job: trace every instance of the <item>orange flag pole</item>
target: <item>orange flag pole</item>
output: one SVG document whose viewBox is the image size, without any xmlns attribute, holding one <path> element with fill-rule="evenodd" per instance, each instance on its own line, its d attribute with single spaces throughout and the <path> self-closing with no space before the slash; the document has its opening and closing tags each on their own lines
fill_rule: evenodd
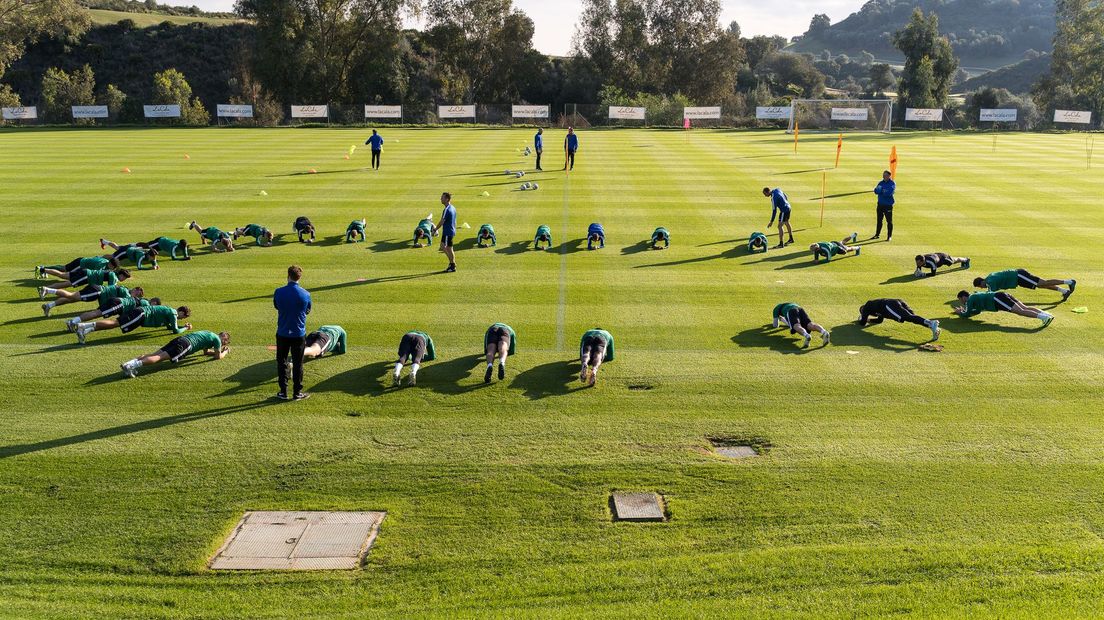
<svg viewBox="0 0 1104 620">
<path fill-rule="evenodd" d="M 822 170 L 822 188 L 821 203 L 820 224 L 821 228 L 823 226 L 825 206 L 826 190 L 826 172 Z"/>
<path fill-rule="evenodd" d="M 891 150 L 889 162 L 889 168 L 891 175 L 891 179 L 895 180 L 896 173 L 898 162 L 898 156 L 896 146 L 894 145 Z"/>
<path fill-rule="evenodd" d="M 835 162 L 835 168 L 838 168 L 842 147 L 842 133 L 840 133 L 837 144 L 837 150 Z"/>
<path fill-rule="evenodd" d="M 798 150 L 799 130 L 799 125 L 797 120 L 795 118 L 794 125 L 794 154 L 796 155 Z"/>
</svg>

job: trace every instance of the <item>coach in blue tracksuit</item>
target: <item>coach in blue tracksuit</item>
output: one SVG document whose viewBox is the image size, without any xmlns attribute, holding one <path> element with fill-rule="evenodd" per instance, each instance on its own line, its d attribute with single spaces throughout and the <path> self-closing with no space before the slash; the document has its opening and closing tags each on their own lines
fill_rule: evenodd
<svg viewBox="0 0 1104 620">
<path fill-rule="evenodd" d="M 894 195 L 896 187 L 895 182 L 892 178 L 891 172 L 887 170 L 883 172 L 883 178 L 874 189 L 874 192 L 877 196 L 877 225 L 875 235 L 871 238 L 876 239 L 880 237 L 884 218 L 887 228 L 887 241 L 891 241 L 893 233 L 893 208 L 895 201 Z"/>
<path fill-rule="evenodd" d="M 579 145 L 578 135 L 574 133 L 573 127 L 568 127 L 568 132 L 565 141 L 565 163 L 564 170 L 568 170 L 570 164 L 570 170 L 573 170 L 575 159 L 575 155 Z"/>
<path fill-rule="evenodd" d="M 794 243 L 792 228 L 790 224 L 791 207 L 786 195 L 779 187 L 772 190 L 765 186 L 762 191 L 764 196 L 769 197 L 772 202 L 772 212 L 771 219 L 767 226 L 768 230 L 773 224 L 777 214 L 778 220 L 778 225 L 779 243 L 776 248 L 782 248 L 788 243 Z M 784 244 L 783 239 L 783 232 L 784 228 L 789 234 L 789 239 Z"/>
<path fill-rule="evenodd" d="M 293 265 L 288 268 L 288 281 L 286 285 L 274 291 L 273 303 L 278 312 L 278 323 L 276 337 L 279 390 L 277 397 L 282 400 L 288 400 L 287 386 L 288 380 L 287 360 L 290 353 L 294 387 L 293 398 L 301 401 L 310 395 L 302 391 L 303 375 L 303 364 L 306 330 L 306 317 L 312 306 L 311 295 L 299 285 L 303 270 L 298 266 Z"/>
<path fill-rule="evenodd" d="M 380 166 L 380 161 L 384 139 L 378 134 L 377 130 L 373 130 L 372 135 L 365 143 L 366 145 L 370 145 L 371 151 L 372 168 L 378 170 Z"/>
<path fill-rule="evenodd" d="M 539 171 L 543 170 L 541 166 L 541 159 L 543 151 L 543 128 L 539 128 L 534 138 L 534 145 L 536 156 L 536 164 L 535 169 Z"/>
</svg>

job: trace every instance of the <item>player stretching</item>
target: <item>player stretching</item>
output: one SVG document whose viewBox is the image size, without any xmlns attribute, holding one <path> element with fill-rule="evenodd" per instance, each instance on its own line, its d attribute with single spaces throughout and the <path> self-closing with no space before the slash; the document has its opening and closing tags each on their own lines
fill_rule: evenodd
<svg viewBox="0 0 1104 620">
<path fill-rule="evenodd" d="M 130 270 L 120 269 L 116 271 L 78 268 L 68 274 L 68 279 L 57 282 L 50 287 L 39 287 L 39 293 L 40 299 L 44 299 L 46 295 L 56 295 L 60 289 L 74 288 L 84 286 L 95 286 L 114 285 L 131 277 Z"/>
<path fill-rule="evenodd" d="M 93 269 L 98 270 L 117 269 L 119 266 L 118 262 L 112 256 L 97 256 L 93 257 L 85 257 L 75 259 L 64 265 L 40 265 L 35 267 L 35 277 L 38 279 L 44 279 L 48 276 L 63 279 L 68 279 L 70 273 L 78 269 Z"/>
<path fill-rule="evenodd" d="M 915 256 L 916 271 L 913 273 L 917 277 L 924 277 L 923 269 L 926 268 L 930 270 L 929 276 L 934 276 L 939 267 L 951 266 L 957 264 L 961 264 L 963 269 L 970 269 L 970 259 L 967 257 L 953 257 L 945 253 L 930 253 Z"/>
<path fill-rule="evenodd" d="M 153 298 L 149 299 L 132 297 L 111 297 L 98 300 L 98 306 L 96 310 L 92 310 L 66 320 L 65 326 L 69 332 L 75 332 L 77 325 L 102 318 L 111 318 L 119 315 L 128 310 L 153 306 L 161 306 L 160 298 Z"/>
<path fill-rule="evenodd" d="M 804 309 L 800 306 L 791 302 L 784 302 L 775 306 L 772 312 L 773 328 L 778 328 L 780 323 L 784 326 L 789 328 L 791 334 L 799 334 L 804 338 L 803 348 L 807 348 L 810 343 L 812 330 L 820 333 L 823 345 L 827 345 L 830 340 L 830 332 L 818 324 L 812 322 Z"/>
<path fill-rule="evenodd" d="M 833 256 L 842 255 L 853 251 L 856 256 L 860 255 L 862 249 L 858 246 L 848 246 L 847 242 L 854 242 L 857 238 L 857 233 L 854 233 L 839 242 L 832 241 L 826 242 L 818 242 L 810 245 L 809 248 L 813 254 L 813 259 L 814 263 L 819 262 L 819 258 L 822 254 L 828 263 Z"/>
<path fill-rule="evenodd" d="M 304 243 L 304 235 L 309 235 L 309 238 L 305 242 L 309 244 L 315 242 L 315 228 L 311 222 L 310 219 L 305 216 L 300 216 L 293 222 L 293 228 L 297 235 L 300 243 Z"/>
<path fill-rule="evenodd" d="M 80 344 L 86 344 L 87 335 L 95 331 L 105 331 L 119 328 L 125 334 L 135 330 L 139 327 L 152 328 L 164 327 L 174 334 L 179 334 L 191 328 L 191 324 L 187 323 L 182 326 L 178 326 L 178 319 L 187 319 L 190 315 L 190 309 L 186 306 L 182 306 L 176 309 L 166 306 L 158 306 L 135 307 L 120 314 L 118 319 L 112 318 L 78 324 L 75 329 L 76 335 Z"/>
<path fill-rule="evenodd" d="M 546 225 L 539 225 L 534 238 L 534 249 L 541 250 L 539 249 L 551 250 L 552 246 L 552 234 L 549 227 Z M 544 248 L 540 248 L 542 243 L 546 244 Z"/>
<path fill-rule="evenodd" d="M 88 302 L 99 300 L 101 307 L 108 299 L 134 296 L 140 298 L 144 296 L 144 290 L 140 287 L 136 287 L 133 291 L 122 285 L 93 286 L 89 285 L 77 292 L 63 291 L 57 291 L 58 298 L 53 301 L 47 302 L 41 306 L 45 316 L 49 316 L 53 308 L 77 302 Z"/>
<path fill-rule="evenodd" d="M 956 313 L 964 317 L 970 317 L 985 311 L 993 312 L 1004 311 L 1030 318 L 1036 318 L 1042 321 L 1042 327 L 1048 326 L 1054 318 L 1053 315 L 1039 309 L 1027 306 L 1009 294 L 1002 292 L 984 292 L 970 293 L 963 290 L 958 293 L 957 298 L 961 305 L 955 309 Z"/>
<path fill-rule="evenodd" d="M 670 235 L 666 228 L 658 227 L 654 231 L 651 237 L 651 249 L 658 249 L 658 242 L 664 242 L 664 249 L 668 248 L 670 243 Z"/>
<path fill-rule="evenodd" d="M 1076 279 L 1042 279 L 1023 269 L 1012 269 L 992 273 L 983 278 L 975 278 L 973 283 L 976 288 L 986 288 L 991 292 L 1022 287 L 1029 289 L 1044 288 L 1056 291 L 1062 294 L 1063 302 L 1074 292 L 1076 285 Z M 1062 284 L 1066 284 L 1069 288 L 1061 288 Z"/>
<path fill-rule="evenodd" d="M 233 252 L 234 250 L 231 234 L 214 227 L 200 227 L 194 219 L 187 227 L 191 230 L 195 230 L 200 236 L 205 245 L 209 244 L 212 250 L 219 252 Z"/>
<path fill-rule="evenodd" d="M 485 243 L 489 241 L 492 247 L 497 245 L 497 241 L 494 229 L 490 223 L 481 225 L 477 234 L 477 247 L 484 248 L 489 246 Z"/>
<path fill-rule="evenodd" d="M 120 245 L 105 239 L 99 239 L 101 248 L 111 247 L 114 251 L 112 257 L 116 262 L 120 263 L 124 260 L 128 260 L 136 264 L 136 269 L 142 270 L 144 262 L 149 261 L 149 268 L 154 269 L 158 269 L 157 257 L 159 253 L 158 249 L 143 243 L 135 243 Z"/>
<path fill-rule="evenodd" d="M 248 224 L 245 226 L 234 230 L 233 235 L 233 240 L 236 241 L 239 237 L 246 236 L 254 237 L 256 245 L 266 247 L 272 246 L 274 235 L 269 229 L 257 224 Z"/>
<path fill-rule="evenodd" d="M 748 244 L 747 248 L 749 253 L 762 252 L 766 252 L 768 249 L 768 239 L 762 232 L 752 232 L 748 240 Z"/>
<path fill-rule="evenodd" d="M 599 223 L 593 223 L 589 225 L 587 233 L 587 249 L 593 251 L 595 243 L 599 244 L 598 249 L 604 248 L 604 244 L 605 236 L 603 226 Z"/>
<path fill-rule="evenodd" d="M 189 249 L 188 244 L 186 240 L 180 240 L 164 236 L 161 236 L 146 243 L 138 243 L 139 246 L 150 248 L 156 248 L 160 254 L 169 254 L 172 260 L 190 260 Z"/>
<path fill-rule="evenodd" d="M 485 384 L 491 382 L 495 356 L 499 358 L 498 378 L 502 381 L 505 377 L 505 366 L 507 358 L 515 354 L 516 335 L 514 331 L 509 325 L 502 323 L 495 323 L 489 327 L 485 334 L 484 345 L 487 363 L 484 379 Z"/>
<path fill-rule="evenodd" d="M 420 221 L 413 233 L 414 242 L 413 247 L 418 248 L 425 247 L 429 245 L 436 233 L 434 229 L 434 222 L 429 217 Z"/>
<path fill-rule="evenodd" d="M 423 361 L 433 361 L 435 357 L 435 349 L 431 337 L 424 332 L 416 331 L 405 333 L 400 342 L 397 358 L 393 374 L 393 385 L 397 387 L 400 383 L 400 376 L 403 365 L 408 361 L 412 362 L 408 381 L 408 385 L 412 386 L 416 385 L 416 375 Z"/>
<path fill-rule="evenodd" d="M 157 351 L 125 362 L 120 366 L 124 375 L 131 378 L 136 378 L 138 369 L 143 366 L 159 363 L 167 360 L 176 363 L 193 352 L 201 351 L 206 355 L 218 360 L 224 358 L 230 351 L 229 343 L 231 335 L 227 332 L 222 332 L 218 334 L 208 331 L 198 331 L 176 337 Z"/>
<path fill-rule="evenodd" d="M 763 195 L 770 198 L 772 202 L 772 210 L 771 219 L 767 226 L 768 230 L 773 225 L 777 213 L 778 221 L 778 226 L 779 244 L 774 248 L 779 249 L 785 247 L 786 244 L 794 242 L 790 221 L 791 211 L 791 206 L 785 193 L 779 187 L 772 190 L 765 186 L 762 190 Z M 788 231 L 789 237 L 788 241 L 783 242 L 783 230 Z"/>
<path fill-rule="evenodd" d="M 597 327 L 584 333 L 581 339 L 580 348 L 580 358 L 581 362 L 580 381 L 592 386 L 596 383 L 598 370 L 602 363 L 614 360 L 614 341 L 612 335 L 607 331 Z"/>
<path fill-rule="evenodd" d="M 315 331 L 308 334 L 305 339 L 304 359 L 311 359 L 320 357 L 327 353 L 334 354 L 344 354 L 346 350 L 346 332 L 342 327 L 334 325 L 323 325 Z"/>
<path fill-rule="evenodd" d="M 864 327 L 869 324 L 876 325 L 889 318 L 900 323 L 908 322 L 927 327 L 931 330 L 933 342 L 938 340 L 940 332 L 939 321 L 926 319 L 915 314 L 905 301 L 900 299 L 890 299 L 883 298 L 867 301 L 860 309 L 859 325 Z"/>
<path fill-rule="evenodd" d="M 365 234 L 366 219 L 353 220 L 347 227 L 345 239 L 346 243 L 357 242 L 356 237 L 360 237 L 359 241 L 366 241 L 366 232 Z"/>
</svg>

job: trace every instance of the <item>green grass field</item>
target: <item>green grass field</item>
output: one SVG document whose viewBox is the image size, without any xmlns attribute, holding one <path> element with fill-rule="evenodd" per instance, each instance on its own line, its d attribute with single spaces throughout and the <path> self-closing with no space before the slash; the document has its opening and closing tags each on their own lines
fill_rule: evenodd
<svg viewBox="0 0 1104 620">
<path fill-rule="evenodd" d="M 528 129 L 387 129 L 383 171 L 371 173 L 364 146 L 348 162 L 341 156 L 366 133 L 351 129 L 10 130 L 0 133 L 0 228 L 6 232 L 0 260 L 0 371 L 0 615 L 10 617 L 274 618 L 278 617 L 883 616 L 1099 617 L 1104 611 L 1104 342 L 1102 161 L 1088 171 L 1083 135 L 908 134 L 847 136 L 840 169 L 828 172 L 825 224 L 818 228 L 823 166 L 833 163 L 836 136 L 803 135 L 799 155 L 782 132 L 584 131 L 576 172 L 529 173 L 542 189 L 524 193 L 501 171 L 533 165 L 517 151 L 531 139 Z M 275 247 L 196 256 L 135 278 L 150 294 L 193 307 L 195 327 L 232 332 L 229 358 L 144 369 L 137 380 L 122 379 L 118 364 L 170 340 L 164 330 L 93 336 L 83 348 L 62 328 L 67 312 L 42 317 L 31 268 L 97 253 L 99 235 L 127 243 L 165 234 L 198 238 L 182 228 L 191 219 L 226 229 L 258 221 L 285 235 Z M 386 510 L 388 517 L 362 571 L 319 573 L 211 573 L 205 564 L 246 509 Z M 350 332 L 349 353 L 307 363 L 308 402 L 276 404 L 271 294 L 291 262 L 301 264 L 315 303 L 308 326 L 338 323 Z M 949 302 L 974 276 L 1016 266 L 1080 282 L 1068 303 L 1052 291 L 1013 291 L 1058 316 L 1050 327 L 1005 313 L 953 319 Z M 862 256 L 811 267 L 807 243 L 873 233 L 873 188 L 894 144 L 901 152 L 894 241 L 864 245 Z M 456 274 L 439 274 L 446 261 L 435 249 L 408 249 L 410 233 L 449 189 L 463 221 Z M 943 320 L 942 354 L 916 350 L 931 335 L 914 325 L 854 326 L 859 304 L 876 297 L 904 297 L 918 313 Z M 765 255 L 746 255 L 743 241 L 770 217 L 761 186 L 782 186 L 793 203 L 797 244 Z M 399 338 L 410 327 L 430 332 L 441 357 L 423 368 L 416 389 L 384 387 Z M 833 331 L 833 345 L 801 351 L 798 338 L 767 330 L 772 306 L 796 300 Z M 575 358 L 580 333 L 598 324 L 614 332 L 618 354 L 593 390 L 580 387 Z M 655 490 L 665 497 L 671 519 L 659 524 L 612 523 L 607 501 L 612 490 Z M 505 382 L 482 384 L 481 336 L 495 320 L 517 328 L 519 349 Z M 930 250 L 971 256 L 973 269 L 914 280 L 912 256 Z M 708 436 L 752 441 L 766 450 L 759 458 L 731 461 L 711 453 Z M 313 247 L 292 243 L 291 221 L 309 214 L 324 239 Z M 608 246 L 598 253 L 579 249 L 588 222 L 604 223 Z M 542 222 L 553 227 L 556 252 L 523 250 Z M 659 224 L 671 229 L 674 245 L 664 252 L 640 249 Z M 368 218 L 366 244 L 338 243 L 349 220 Z M 474 249 L 472 235 L 486 221 L 500 236 L 497 249 Z M 563 157 L 549 154 L 544 167 L 557 170 Z"/>
<path fill-rule="evenodd" d="M 100 25 L 117 23 L 125 19 L 130 19 L 139 27 L 153 26 L 167 21 L 179 25 L 183 24 L 198 23 L 213 25 L 229 25 L 237 22 L 239 20 L 211 17 L 161 14 L 157 13 L 137 13 L 99 9 L 86 9 L 90 16 L 93 24 Z"/>
</svg>

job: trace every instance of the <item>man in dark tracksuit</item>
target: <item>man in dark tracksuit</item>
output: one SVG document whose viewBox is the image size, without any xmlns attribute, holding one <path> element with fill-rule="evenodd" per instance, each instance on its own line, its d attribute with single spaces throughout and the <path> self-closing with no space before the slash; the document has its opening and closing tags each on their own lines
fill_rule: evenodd
<svg viewBox="0 0 1104 620">
<path fill-rule="evenodd" d="M 366 145 L 370 145 L 371 151 L 371 165 L 374 170 L 379 170 L 384 139 L 378 134 L 377 130 L 373 129 L 372 134 L 365 143 Z"/>
<path fill-rule="evenodd" d="M 884 218 L 887 228 L 887 241 L 891 241 L 893 233 L 893 207 L 895 203 L 894 195 L 896 186 L 889 170 L 883 172 L 883 180 L 875 187 L 874 192 L 878 196 L 877 205 L 877 225 L 875 235 L 871 238 L 876 239 L 880 238 Z"/>
<path fill-rule="evenodd" d="M 858 322 L 861 327 L 870 324 L 881 324 L 887 317 L 900 323 L 908 322 L 927 327 L 931 330 L 933 341 L 938 340 L 940 332 L 938 320 L 926 319 L 915 314 L 905 301 L 900 299 L 889 299 L 884 298 L 867 301 L 860 309 L 860 317 Z"/>
<path fill-rule="evenodd" d="M 535 168 L 538 172 L 542 170 L 541 161 L 543 150 L 543 128 L 539 128 L 537 133 L 534 138 L 534 147 L 536 155 L 536 163 Z"/>
<path fill-rule="evenodd" d="M 278 325 L 276 337 L 279 390 L 277 397 L 282 400 L 289 400 L 287 389 L 289 364 L 293 375 L 294 389 L 292 398 L 299 401 L 308 398 L 309 394 L 302 391 L 303 383 L 303 361 L 306 332 L 306 317 L 312 308 L 311 294 L 297 284 L 303 275 L 300 267 L 293 265 L 288 268 L 288 283 L 274 292 L 273 300 L 274 306 L 278 311 Z M 289 354 L 292 360 L 288 363 Z"/>
</svg>

